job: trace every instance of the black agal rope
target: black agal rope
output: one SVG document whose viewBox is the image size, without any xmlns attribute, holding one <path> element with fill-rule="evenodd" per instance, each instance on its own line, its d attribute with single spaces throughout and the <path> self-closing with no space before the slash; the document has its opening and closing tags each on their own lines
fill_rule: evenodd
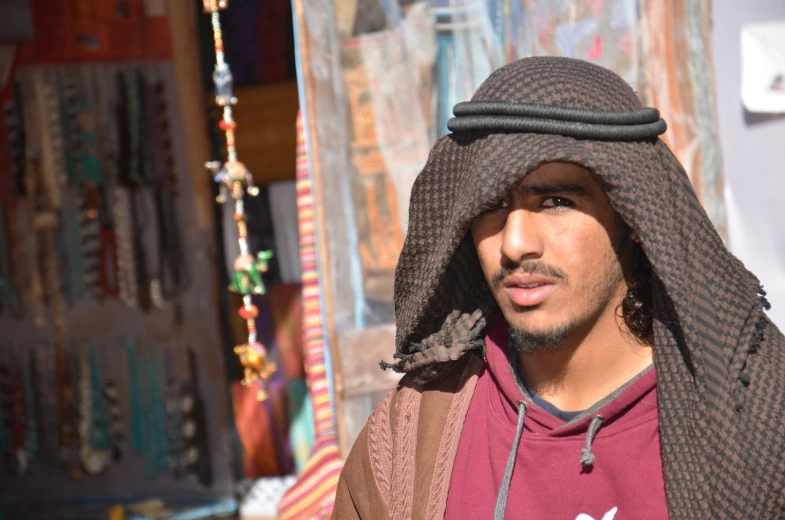
<svg viewBox="0 0 785 520">
<path fill-rule="evenodd" d="M 459 103 L 454 108 L 454 118 L 450 119 L 446 125 L 451 132 L 474 131 L 509 132 L 554 134 L 578 138 L 598 140 L 640 140 L 653 139 L 664 133 L 667 128 L 665 121 L 661 119 L 658 109 L 650 108 L 626 112 L 611 112 L 565 108 L 546 105 L 515 103 L 500 101 L 478 101 Z"/>
</svg>

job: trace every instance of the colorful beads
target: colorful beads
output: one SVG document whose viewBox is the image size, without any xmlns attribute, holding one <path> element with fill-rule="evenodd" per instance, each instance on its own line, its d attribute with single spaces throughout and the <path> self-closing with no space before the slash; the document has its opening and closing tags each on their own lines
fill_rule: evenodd
<svg viewBox="0 0 785 520">
<path fill-rule="evenodd" d="M 253 183 L 252 176 L 244 164 L 237 160 L 235 140 L 236 123 L 232 116 L 232 107 L 238 102 L 233 93 L 233 77 L 229 66 L 224 60 L 223 36 L 218 11 L 227 8 L 227 0 L 203 0 L 204 12 L 211 14 L 216 62 L 213 75 L 216 105 L 223 107 L 223 116 L 218 125 L 225 135 L 227 162 L 212 161 L 205 165 L 219 187 L 219 195 L 215 198 L 218 203 L 226 203 L 230 197 L 235 201 L 234 219 L 238 229 L 238 244 L 242 253 L 234 261 L 232 278 L 229 290 L 244 295 L 245 305 L 237 311 L 240 317 L 246 320 L 248 332 L 248 344 L 235 346 L 235 351 L 244 367 L 243 385 L 259 384 L 257 395 L 260 400 L 266 399 L 267 395 L 262 385 L 275 370 L 274 364 L 267 359 L 266 348 L 256 341 L 256 329 L 255 320 L 258 315 L 258 308 L 251 303 L 251 294 L 261 295 L 266 292 L 262 276 L 268 269 L 268 263 L 272 255 L 272 251 L 262 251 L 255 256 L 247 252 L 247 238 L 248 232 L 242 200 L 246 193 L 250 196 L 258 196 L 259 190 Z"/>
<path fill-rule="evenodd" d="M 238 312 L 241 318 L 248 320 L 255 319 L 258 315 L 258 309 L 254 304 L 249 307 L 241 307 Z"/>
<path fill-rule="evenodd" d="M 225 131 L 232 130 L 236 129 L 236 122 L 232 120 L 226 121 L 228 120 L 221 120 L 219 123 L 219 128 Z"/>
</svg>

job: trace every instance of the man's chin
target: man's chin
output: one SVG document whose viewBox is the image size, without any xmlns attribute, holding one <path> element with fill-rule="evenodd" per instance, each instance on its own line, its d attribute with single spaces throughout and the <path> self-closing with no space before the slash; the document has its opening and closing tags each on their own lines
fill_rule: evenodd
<svg viewBox="0 0 785 520">
<path fill-rule="evenodd" d="M 554 324 L 549 326 L 538 324 L 538 326 L 530 325 L 520 325 L 508 322 L 510 326 L 509 340 L 511 345 L 519 351 L 525 353 L 532 353 L 550 351 L 555 351 L 564 345 L 566 341 L 573 332 L 575 327 L 570 324 Z"/>
</svg>

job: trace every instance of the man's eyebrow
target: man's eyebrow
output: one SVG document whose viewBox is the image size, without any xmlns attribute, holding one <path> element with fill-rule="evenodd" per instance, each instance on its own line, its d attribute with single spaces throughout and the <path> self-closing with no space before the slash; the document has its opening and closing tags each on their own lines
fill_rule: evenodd
<svg viewBox="0 0 785 520">
<path fill-rule="evenodd" d="M 518 194 L 523 196 L 534 195 L 550 195 L 554 194 L 577 195 L 588 195 L 588 191 L 586 187 L 580 184 L 570 183 L 537 183 L 539 184 L 517 186 L 513 190 Z"/>
</svg>

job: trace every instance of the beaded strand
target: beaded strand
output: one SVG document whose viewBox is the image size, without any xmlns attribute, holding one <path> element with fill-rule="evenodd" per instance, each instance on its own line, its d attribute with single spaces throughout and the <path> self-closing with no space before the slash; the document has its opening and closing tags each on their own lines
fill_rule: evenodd
<svg viewBox="0 0 785 520">
<path fill-rule="evenodd" d="M 246 321 L 248 333 L 247 342 L 233 348 L 244 368 L 243 386 L 257 385 L 257 399 L 262 400 L 267 399 L 266 382 L 276 369 L 274 362 L 268 358 L 265 346 L 258 341 L 255 321 L 258 314 L 258 308 L 253 304 L 252 295 L 266 293 L 262 276 L 268 269 L 268 263 L 272 256 L 272 251 L 262 251 L 254 255 L 250 253 L 247 240 L 247 229 L 243 198 L 245 192 L 252 196 L 258 196 L 259 190 L 253 183 L 252 176 L 243 163 L 238 160 L 235 139 L 236 123 L 233 119 L 232 108 L 238 101 L 233 94 L 233 79 L 229 66 L 225 61 L 223 37 L 219 12 L 228 8 L 228 0 L 203 0 L 204 12 L 211 15 L 216 61 L 213 76 L 216 104 L 222 108 L 223 116 L 218 126 L 225 134 L 227 153 L 227 160 L 223 165 L 218 161 L 208 162 L 206 166 L 219 186 L 220 193 L 216 200 L 220 203 L 226 203 L 229 195 L 234 200 L 234 217 L 238 230 L 239 255 L 233 264 L 233 275 L 230 290 L 243 295 L 243 304 L 238 313 Z"/>
</svg>

